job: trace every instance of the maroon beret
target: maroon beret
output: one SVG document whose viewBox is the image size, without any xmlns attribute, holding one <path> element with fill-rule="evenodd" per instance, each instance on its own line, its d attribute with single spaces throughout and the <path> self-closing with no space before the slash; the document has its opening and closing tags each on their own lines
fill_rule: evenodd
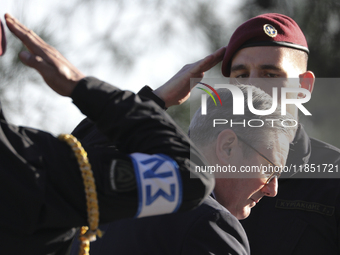
<svg viewBox="0 0 340 255">
<path fill-rule="evenodd" d="M 0 34 L 0 56 L 4 54 L 6 49 L 6 42 L 5 31 L 2 23 L 0 19 L 0 31 L 1 29 Z"/>
<path fill-rule="evenodd" d="M 227 77 L 230 75 L 231 61 L 235 53 L 242 48 L 258 46 L 282 46 L 301 50 L 309 53 L 307 42 L 305 37 L 300 28 L 294 20 L 284 15 L 275 13 L 269 13 L 257 16 L 247 21 L 238 27 L 233 34 L 226 49 L 222 65 L 222 74 Z"/>
</svg>

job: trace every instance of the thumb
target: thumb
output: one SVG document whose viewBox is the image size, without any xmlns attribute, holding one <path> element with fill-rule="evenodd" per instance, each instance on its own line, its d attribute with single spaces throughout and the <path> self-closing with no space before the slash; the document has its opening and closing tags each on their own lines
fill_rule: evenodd
<svg viewBox="0 0 340 255">
<path fill-rule="evenodd" d="M 36 70 L 40 73 L 46 82 L 47 82 L 46 79 L 49 73 L 51 68 L 44 60 L 44 59 L 39 56 L 33 54 L 27 51 L 23 51 L 19 53 L 19 57 L 20 59 L 25 65 L 35 69 Z"/>
<path fill-rule="evenodd" d="M 23 51 L 19 53 L 19 57 L 22 62 L 26 65 L 33 68 L 37 69 L 38 65 L 41 65 L 43 61 L 42 57 L 36 56 L 27 51 Z"/>
<path fill-rule="evenodd" d="M 26 65 L 29 65 L 30 59 L 31 57 L 32 59 L 32 54 L 26 51 L 23 51 L 19 53 L 19 57 L 22 62 Z"/>
</svg>

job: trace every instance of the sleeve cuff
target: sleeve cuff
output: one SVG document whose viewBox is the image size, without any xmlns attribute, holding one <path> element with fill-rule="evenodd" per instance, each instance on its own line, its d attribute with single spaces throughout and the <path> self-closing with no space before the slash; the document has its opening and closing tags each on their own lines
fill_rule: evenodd
<svg viewBox="0 0 340 255">
<path fill-rule="evenodd" d="M 90 119 L 95 120 L 99 113 L 101 113 L 105 107 L 109 99 L 108 94 L 115 94 L 120 92 L 121 90 L 114 86 L 108 84 L 94 77 L 86 77 L 79 81 L 79 82 L 73 91 L 71 95 L 73 102 L 80 110 L 84 114 L 90 118 Z"/>
<path fill-rule="evenodd" d="M 152 88 L 146 85 L 137 93 L 140 97 L 153 100 L 156 103 L 163 109 L 166 110 L 167 108 L 165 106 L 165 102 L 156 95 L 153 92 Z"/>
</svg>

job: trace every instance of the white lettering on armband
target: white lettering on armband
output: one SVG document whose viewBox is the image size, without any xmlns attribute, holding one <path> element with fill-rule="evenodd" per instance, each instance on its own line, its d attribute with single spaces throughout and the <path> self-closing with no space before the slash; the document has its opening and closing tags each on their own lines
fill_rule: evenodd
<svg viewBox="0 0 340 255">
<path fill-rule="evenodd" d="M 138 218 L 156 215 L 172 213 L 176 212 L 180 206 L 182 201 L 182 183 L 178 165 L 174 160 L 167 156 L 162 154 L 155 154 L 151 155 L 140 153 L 132 153 L 130 156 L 134 165 L 136 179 L 138 191 L 138 206 L 137 213 L 134 217 Z"/>
</svg>

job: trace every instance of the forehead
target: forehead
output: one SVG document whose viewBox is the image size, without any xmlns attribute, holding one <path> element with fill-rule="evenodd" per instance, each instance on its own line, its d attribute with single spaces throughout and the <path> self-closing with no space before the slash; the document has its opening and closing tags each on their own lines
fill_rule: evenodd
<svg viewBox="0 0 340 255">
<path fill-rule="evenodd" d="M 296 59 L 296 55 L 292 53 L 292 49 L 286 47 L 268 46 L 259 46 L 255 47 L 249 47 L 239 50 L 235 55 L 232 60 L 231 65 L 231 76 L 234 70 L 246 70 L 250 72 L 253 71 L 259 71 L 267 69 L 279 71 L 282 77 L 297 78 L 303 72 L 300 65 L 301 65 L 300 61 Z"/>
<path fill-rule="evenodd" d="M 240 64 L 247 65 L 273 64 L 278 65 L 283 65 L 285 62 L 290 61 L 290 56 L 284 47 L 268 46 L 258 46 L 256 47 L 249 47 L 239 50 L 234 56 L 232 60 L 231 65 L 232 66 Z"/>
</svg>

